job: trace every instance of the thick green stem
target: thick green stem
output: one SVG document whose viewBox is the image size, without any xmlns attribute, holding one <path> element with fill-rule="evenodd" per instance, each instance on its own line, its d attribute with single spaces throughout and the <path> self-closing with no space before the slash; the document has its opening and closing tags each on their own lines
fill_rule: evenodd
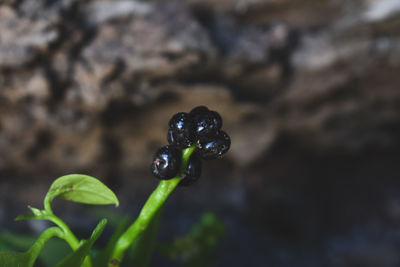
<svg viewBox="0 0 400 267">
<path fill-rule="evenodd" d="M 163 210 L 163 207 L 158 211 L 157 211 L 153 218 L 147 227 L 147 229 L 139 235 L 133 242 L 129 249 L 127 249 L 131 252 L 127 255 L 129 258 L 129 262 L 131 266 L 140 267 L 145 267 L 150 266 L 152 254 L 156 245 L 156 241 Z"/>
<path fill-rule="evenodd" d="M 156 189 L 152 193 L 143 207 L 138 217 L 134 222 L 118 240 L 116 244 L 110 261 L 109 262 L 109 267 L 118 267 L 124 256 L 125 252 L 132 243 L 138 236 L 141 233 L 145 230 L 151 221 L 155 214 L 163 205 L 171 193 L 179 183 L 181 179 L 180 177 L 182 173 L 186 168 L 191 155 L 195 151 L 196 145 L 194 146 L 187 148 L 182 151 L 182 159 L 181 170 L 178 175 L 174 178 L 167 180 L 161 181 Z"/>
</svg>

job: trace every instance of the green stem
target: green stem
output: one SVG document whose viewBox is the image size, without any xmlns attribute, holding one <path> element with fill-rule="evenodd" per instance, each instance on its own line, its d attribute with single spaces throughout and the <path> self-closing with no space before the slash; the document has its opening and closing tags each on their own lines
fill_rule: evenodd
<svg viewBox="0 0 400 267">
<path fill-rule="evenodd" d="M 50 194 L 47 194 L 44 200 L 44 209 L 47 213 L 47 219 L 51 221 L 61 228 L 61 229 L 64 233 L 64 237 L 63 239 L 69 244 L 73 251 L 77 250 L 79 247 L 80 243 L 79 241 L 64 221 L 62 220 L 53 213 L 50 202 L 51 202 Z M 91 261 L 89 256 L 87 256 L 84 261 L 83 264 L 84 267 L 92 267 Z"/>
<path fill-rule="evenodd" d="M 152 253 L 156 245 L 156 241 L 163 210 L 163 208 L 158 210 L 144 232 L 141 233 L 133 242 L 129 249 L 131 252 L 129 256 L 129 262 L 131 266 L 139 267 L 143 267 L 150 266 Z"/>
<path fill-rule="evenodd" d="M 50 194 L 46 194 L 44 201 L 44 210 L 47 211 L 48 214 L 54 214 L 51 207 L 50 202 L 51 202 L 50 198 Z"/>
<path fill-rule="evenodd" d="M 72 249 L 73 250 L 75 251 L 79 246 L 79 241 L 76 237 L 72 232 L 65 222 L 55 215 L 52 210 L 50 203 L 51 201 L 49 197 L 49 194 L 47 194 L 44 200 L 44 209 L 46 212 L 46 219 L 50 220 L 51 221 L 61 228 L 64 233 L 64 238 L 68 243 Z"/>
<path fill-rule="evenodd" d="M 70 246 L 73 251 L 77 250 L 79 248 L 80 244 L 79 240 L 76 237 L 65 222 L 58 217 L 52 213 L 51 208 L 50 210 L 51 214 L 47 214 L 46 219 L 47 219 L 51 221 L 59 227 L 63 232 L 63 238 Z M 89 256 L 87 256 L 84 261 L 83 266 L 86 267 L 92 267 L 91 261 Z M 48 212 L 49 212 L 49 210 L 45 208 Z"/>
<path fill-rule="evenodd" d="M 61 220 L 61 219 L 54 215 L 48 215 L 48 220 L 49 220 L 56 224 L 64 233 L 64 238 L 70 246 L 73 251 L 74 249 L 74 251 L 79 248 L 80 242 L 72 232 L 65 222 Z"/>
<path fill-rule="evenodd" d="M 163 205 L 171 193 L 179 183 L 181 179 L 180 177 L 182 173 L 186 168 L 191 155 L 194 151 L 196 147 L 196 144 L 191 147 L 187 148 L 182 151 L 182 160 L 181 169 L 179 173 L 176 177 L 169 180 L 164 180 L 160 182 L 158 186 L 153 192 L 148 199 L 142 209 L 138 217 L 131 226 L 127 229 L 125 233 L 121 235 L 116 244 L 110 261 L 109 262 L 109 267 L 118 267 L 124 256 L 125 252 L 132 243 L 148 226 L 155 214 Z"/>
<path fill-rule="evenodd" d="M 59 227 L 50 227 L 43 232 L 36 241 L 27 252 L 28 255 L 31 255 L 30 259 L 30 265 L 28 266 L 33 266 L 34 263 L 48 240 L 53 237 L 56 236 L 62 239 L 64 238 L 64 234 Z"/>
</svg>

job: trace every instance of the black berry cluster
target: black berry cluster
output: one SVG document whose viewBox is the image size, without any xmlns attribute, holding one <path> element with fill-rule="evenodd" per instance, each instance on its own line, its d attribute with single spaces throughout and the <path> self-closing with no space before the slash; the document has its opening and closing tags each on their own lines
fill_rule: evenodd
<svg viewBox="0 0 400 267">
<path fill-rule="evenodd" d="M 169 121 L 169 129 L 167 133 L 167 139 L 169 144 L 158 149 L 154 157 L 151 167 L 152 172 L 158 179 L 167 180 L 172 178 L 179 174 L 181 166 L 181 150 L 192 146 L 196 145 L 195 151 L 190 158 L 186 170 L 181 174 L 182 179 L 178 185 L 187 186 L 192 184 L 200 178 L 202 162 L 201 159 L 208 160 L 216 159 L 221 157 L 229 150 L 231 141 L 229 135 L 221 130 L 222 124 L 222 119 L 218 112 L 209 110 L 206 106 L 198 106 L 191 110 L 190 113 L 180 112 L 175 114 Z"/>
</svg>

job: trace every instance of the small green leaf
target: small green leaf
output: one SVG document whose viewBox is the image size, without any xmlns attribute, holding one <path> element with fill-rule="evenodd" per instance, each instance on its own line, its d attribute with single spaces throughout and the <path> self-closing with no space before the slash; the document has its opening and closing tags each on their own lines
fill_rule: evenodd
<svg viewBox="0 0 400 267">
<path fill-rule="evenodd" d="M 15 221 L 29 220 L 34 219 L 39 219 L 38 217 L 33 214 L 23 214 L 19 215 L 19 216 L 15 218 Z"/>
<path fill-rule="evenodd" d="M 36 208 L 34 208 L 30 206 L 27 207 L 32 211 L 32 212 L 34 215 L 39 217 L 43 215 L 43 211 Z"/>
<path fill-rule="evenodd" d="M 47 219 L 47 211 L 43 210 L 39 210 L 39 209 L 28 206 L 28 207 L 32 212 L 34 214 L 25 214 L 19 215 L 16 219 L 15 217 L 15 221 L 28 220 L 35 219 L 44 220 L 42 219 Z"/>
<path fill-rule="evenodd" d="M 54 181 L 49 190 L 46 196 L 45 201 L 51 202 L 56 197 L 70 201 L 87 204 L 103 205 L 114 204 L 118 207 L 119 203 L 118 199 L 116 196 L 109 188 L 96 178 L 90 176 L 78 174 L 73 174 L 69 175 L 63 176 Z"/>
<path fill-rule="evenodd" d="M 90 238 L 82 243 L 79 248 L 68 256 L 58 264 L 57 263 L 57 267 L 77 267 L 81 266 L 86 256 L 88 256 L 94 243 L 99 237 L 102 233 L 107 223 L 107 219 L 102 219 L 96 227 L 93 232 Z"/>
</svg>

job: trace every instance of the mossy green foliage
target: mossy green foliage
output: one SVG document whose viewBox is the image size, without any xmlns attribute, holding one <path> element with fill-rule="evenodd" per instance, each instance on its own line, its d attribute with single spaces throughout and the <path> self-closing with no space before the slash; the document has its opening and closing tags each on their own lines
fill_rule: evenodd
<svg viewBox="0 0 400 267">
<path fill-rule="evenodd" d="M 226 228 L 220 219 L 219 219 L 212 213 L 207 213 L 202 216 L 200 221 L 194 225 L 186 235 L 174 239 L 172 243 L 165 244 L 161 244 L 158 248 L 161 253 L 170 259 L 180 264 L 180 266 L 195 267 L 208 266 L 215 255 L 218 243 L 222 239 L 226 232 Z"/>
</svg>

